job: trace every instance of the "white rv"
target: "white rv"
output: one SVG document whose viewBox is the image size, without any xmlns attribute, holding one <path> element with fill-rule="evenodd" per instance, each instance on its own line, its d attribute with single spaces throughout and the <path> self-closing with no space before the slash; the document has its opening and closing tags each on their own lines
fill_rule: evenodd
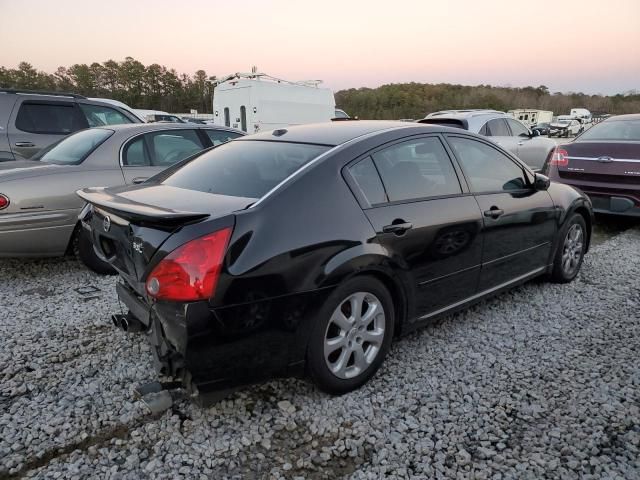
<svg viewBox="0 0 640 480">
<path fill-rule="evenodd" d="M 553 118 L 553 112 L 549 111 L 532 109 L 517 109 L 515 110 L 510 110 L 508 113 L 529 127 L 533 127 L 542 123 L 551 123 Z"/>
<path fill-rule="evenodd" d="M 251 133 L 282 128 L 292 125 L 330 121 L 335 117 L 335 101 L 333 93 L 330 89 L 319 87 L 321 81 L 290 82 L 254 72 L 254 73 L 237 73 L 224 78 L 215 84 L 213 99 L 213 120 L 216 125 L 232 127 Z"/>
</svg>

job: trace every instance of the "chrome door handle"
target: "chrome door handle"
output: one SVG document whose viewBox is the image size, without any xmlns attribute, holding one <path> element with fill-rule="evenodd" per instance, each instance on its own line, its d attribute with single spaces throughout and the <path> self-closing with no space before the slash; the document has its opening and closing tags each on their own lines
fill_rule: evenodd
<svg viewBox="0 0 640 480">
<path fill-rule="evenodd" d="M 144 182 L 149 178 L 147 177 L 134 177 L 132 181 L 133 184 L 140 184 Z"/>
<path fill-rule="evenodd" d="M 35 147 L 35 144 L 31 142 L 25 141 L 27 142 L 16 142 L 15 145 L 17 147 Z"/>
<path fill-rule="evenodd" d="M 484 211 L 484 216 L 496 219 L 503 215 L 505 211 L 494 206 L 488 210 Z"/>
<path fill-rule="evenodd" d="M 393 233 L 398 235 L 402 234 L 413 227 L 412 223 L 406 222 L 402 223 L 399 223 L 383 226 L 383 233 Z"/>
</svg>

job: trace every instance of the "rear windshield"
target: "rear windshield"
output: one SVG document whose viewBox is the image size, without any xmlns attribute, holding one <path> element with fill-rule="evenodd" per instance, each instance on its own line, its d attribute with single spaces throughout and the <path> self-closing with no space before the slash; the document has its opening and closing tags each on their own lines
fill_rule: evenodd
<svg viewBox="0 0 640 480">
<path fill-rule="evenodd" d="M 209 193 L 250 198 L 260 198 L 287 177 L 330 148 L 326 146 L 263 141 L 234 141 L 217 147 L 203 154 L 176 171 L 160 183 L 167 185 Z"/>
<path fill-rule="evenodd" d="M 617 121 L 606 121 L 595 125 L 586 131 L 580 136 L 580 140 L 587 140 L 591 141 L 595 140 L 612 141 L 640 141 L 640 120 L 621 120 Z"/>
<path fill-rule="evenodd" d="M 95 149 L 114 133 L 111 129 L 93 128 L 78 132 L 63 139 L 49 148 L 36 158 L 39 160 L 50 163 L 64 165 L 73 165 L 78 164 L 85 160 L 91 152 Z"/>
</svg>

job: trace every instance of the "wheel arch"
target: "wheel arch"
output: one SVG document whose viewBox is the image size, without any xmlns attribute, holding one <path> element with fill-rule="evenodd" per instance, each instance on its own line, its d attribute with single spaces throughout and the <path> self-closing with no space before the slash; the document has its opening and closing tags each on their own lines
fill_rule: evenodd
<svg viewBox="0 0 640 480">
<path fill-rule="evenodd" d="M 357 270 L 347 277 L 343 279 L 343 282 L 359 277 L 371 277 L 379 281 L 388 290 L 392 300 L 394 309 L 394 336 L 400 336 L 404 324 L 407 316 L 408 307 L 407 294 L 405 289 L 401 281 L 397 277 L 387 270 L 383 268 L 377 268 L 369 267 L 363 269 Z"/>
<path fill-rule="evenodd" d="M 588 209 L 583 205 L 579 205 L 572 211 L 582 216 L 584 220 L 587 227 L 588 233 L 586 240 L 585 253 L 589 251 L 592 232 L 593 220 L 591 215 Z"/>
</svg>

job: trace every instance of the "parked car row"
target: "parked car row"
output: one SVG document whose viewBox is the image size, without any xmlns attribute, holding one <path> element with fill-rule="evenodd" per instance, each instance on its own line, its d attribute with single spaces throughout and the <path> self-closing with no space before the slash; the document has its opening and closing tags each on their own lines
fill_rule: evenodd
<svg viewBox="0 0 640 480">
<path fill-rule="evenodd" d="M 518 157 L 534 170 L 540 171 L 555 149 L 556 143 L 548 139 L 539 137 L 539 133 L 535 130 L 531 130 L 522 123 L 506 113 L 492 110 L 461 110 L 453 111 L 434 112 L 418 122 L 420 123 L 446 125 L 470 131 L 488 137 L 497 144 L 502 146 Z"/>
<path fill-rule="evenodd" d="M 308 374 L 321 389 L 338 395 L 359 387 L 375 374 L 394 339 L 432 320 L 541 275 L 557 283 L 573 281 L 589 248 L 594 210 L 639 216 L 640 115 L 613 117 L 588 130 L 570 144 L 558 146 L 502 112 L 482 110 L 437 112 L 417 123 L 370 121 L 328 122 L 277 129 L 249 136 L 232 128 L 191 123 L 142 123 L 124 108 L 79 97 L 52 95 L 34 100 L 32 93 L 4 92 L 13 102 L 1 120 L 21 131 L 20 109 L 66 103 L 72 116 L 84 115 L 84 130 L 59 133 L 56 141 L 25 160 L 0 163 L 0 256 L 52 256 L 74 251 L 94 271 L 119 274 L 117 293 L 128 313 L 113 315 L 113 323 L 123 331 L 148 333 L 159 373 L 195 394 L 233 388 L 275 376 Z M 112 110 L 128 120 L 117 125 Z M 45 121 L 39 116 L 29 115 L 35 125 Z"/>
</svg>

